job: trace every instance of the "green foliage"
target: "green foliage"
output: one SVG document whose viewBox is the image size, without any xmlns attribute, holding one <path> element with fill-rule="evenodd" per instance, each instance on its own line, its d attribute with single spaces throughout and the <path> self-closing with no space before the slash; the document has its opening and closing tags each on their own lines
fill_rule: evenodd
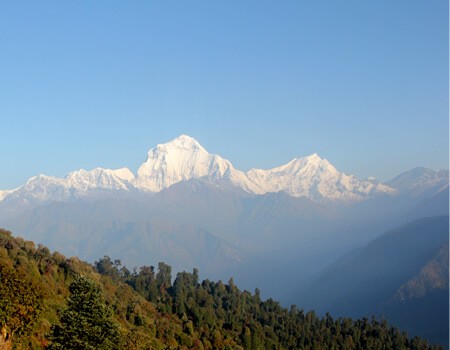
<svg viewBox="0 0 450 350">
<path fill-rule="evenodd" d="M 37 269 L 36 265 L 30 264 L 27 254 L 16 254 L 20 252 L 19 245 L 21 243 L 24 249 L 33 249 L 35 245 L 30 242 L 25 242 L 20 240 L 16 242 L 9 231 L 0 229 L 0 327 L 4 338 L 17 343 L 25 342 L 28 335 L 34 331 L 36 327 L 43 308 L 44 291 L 42 290 L 40 281 L 33 278 L 33 274 L 37 274 Z M 16 252 L 15 259 L 10 259 L 9 251 Z"/>
<path fill-rule="evenodd" d="M 118 327 L 111 319 L 112 313 L 103 300 L 99 287 L 93 282 L 88 279 L 81 277 L 77 277 L 72 283 L 69 288 L 71 295 L 68 303 L 68 307 L 62 313 L 61 320 L 61 324 L 53 326 L 50 338 L 52 340 L 49 349 L 84 350 L 92 350 L 96 349 L 101 350 L 118 349 L 119 338 Z"/>
<path fill-rule="evenodd" d="M 406 334 L 393 327 L 389 327 L 385 321 L 363 319 L 355 321 L 349 318 L 334 319 L 328 314 L 321 319 L 313 312 L 306 312 L 293 306 L 288 310 L 282 307 L 274 300 L 261 301 L 259 289 L 253 295 L 247 291 L 240 291 L 234 284 L 232 278 L 226 285 L 221 282 L 213 282 L 206 280 L 198 284 L 198 273 L 195 269 L 192 274 L 185 272 L 178 273 L 172 287 L 167 285 L 165 290 L 159 288 L 160 294 L 157 300 L 164 299 L 164 304 L 157 306 L 161 312 L 171 312 L 184 320 L 184 329 L 189 336 L 180 335 L 178 339 L 179 344 L 191 348 L 193 344 L 190 339 L 200 339 L 204 348 L 225 349 L 340 349 L 429 349 L 427 342 L 419 338 L 409 339 Z M 135 285 L 134 280 L 139 278 L 139 274 L 128 276 L 125 280 L 131 285 Z M 147 292 L 145 288 L 139 292 L 145 296 Z M 152 282 L 147 286 L 152 289 Z M 167 311 L 169 305 L 172 311 Z M 160 264 L 159 268 L 166 266 Z M 158 281 L 153 281 L 159 286 Z"/>
<path fill-rule="evenodd" d="M 39 292 L 39 288 L 31 282 L 25 274 L 18 272 L 14 269 L 0 262 L 0 328 L 5 328 L 10 331 L 11 338 L 18 336 L 22 336 L 31 331 L 42 309 L 42 296 Z"/>
<path fill-rule="evenodd" d="M 436 349 L 420 338 L 409 339 L 401 330 L 388 326 L 386 322 L 373 319 L 354 320 L 347 318 L 333 319 L 329 314 L 324 317 L 292 307 L 288 311 L 272 299 L 262 301 L 258 289 L 253 296 L 249 291 L 240 291 L 231 279 L 227 284 L 206 280 L 199 283 L 198 271 L 178 273 L 172 286 L 171 267 L 161 262 L 156 272 L 153 266 L 145 266 L 131 272 L 120 264 L 119 260 L 112 260 L 106 256 L 95 263 L 94 267 L 75 258 L 68 259 L 57 252 L 52 253 L 46 248 L 12 236 L 9 232 L 0 229 L 0 321 L 7 324 L 16 335 L 13 346 L 18 349 L 128 349 L 132 350 L 165 349 L 312 349 L 397 349 L 401 350 Z M 53 342 L 49 343 L 49 334 Z"/>
</svg>

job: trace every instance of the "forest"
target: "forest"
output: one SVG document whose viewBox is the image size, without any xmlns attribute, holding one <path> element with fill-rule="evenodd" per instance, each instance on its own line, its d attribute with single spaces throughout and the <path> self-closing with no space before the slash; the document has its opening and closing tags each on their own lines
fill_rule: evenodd
<svg viewBox="0 0 450 350">
<path fill-rule="evenodd" d="M 306 311 L 293 306 L 289 309 L 283 308 L 275 299 L 262 300 L 258 288 L 253 292 L 241 291 L 231 279 L 227 282 L 199 281 L 198 270 L 178 273 L 173 280 L 171 266 L 160 262 L 156 270 L 154 266 L 144 266 L 130 270 L 118 261 L 105 256 L 91 265 L 76 258 L 68 258 L 41 245 L 15 237 L 8 231 L 0 229 L 0 349 L 143 349 L 369 349 L 442 349 L 437 345 L 430 345 L 426 340 L 409 335 L 379 319 L 365 318 L 354 320 L 347 318 L 333 318 L 330 314 L 320 317 L 312 311 Z"/>
</svg>

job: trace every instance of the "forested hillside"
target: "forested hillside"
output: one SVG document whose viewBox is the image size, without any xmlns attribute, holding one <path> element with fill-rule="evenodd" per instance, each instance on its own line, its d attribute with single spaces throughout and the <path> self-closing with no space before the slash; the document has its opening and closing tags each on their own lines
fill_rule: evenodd
<svg viewBox="0 0 450 350">
<path fill-rule="evenodd" d="M 409 338 L 400 330 L 388 326 L 385 321 L 364 318 L 355 321 L 348 318 L 333 319 L 329 314 L 322 318 L 294 307 L 289 310 L 283 308 L 274 300 L 261 301 L 258 289 L 253 293 L 238 290 L 231 279 L 227 284 L 221 282 L 199 281 L 197 271 L 179 273 L 172 284 L 171 267 L 161 262 L 157 271 L 152 267 L 143 267 L 131 271 L 107 257 L 100 259 L 92 266 L 75 258 L 67 258 L 56 252 L 51 253 L 46 247 L 15 237 L 8 231 L 0 230 L 0 349 L 190 349 L 436 349 L 417 337 Z"/>
</svg>

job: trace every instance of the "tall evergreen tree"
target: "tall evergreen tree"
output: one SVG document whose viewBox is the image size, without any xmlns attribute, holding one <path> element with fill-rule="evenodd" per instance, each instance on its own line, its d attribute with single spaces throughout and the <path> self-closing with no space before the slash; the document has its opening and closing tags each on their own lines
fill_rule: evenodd
<svg viewBox="0 0 450 350">
<path fill-rule="evenodd" d="M 101 292 L 99 288 L 94 282 L 82 277 L 77 277 L 75 281 L 70 285 L 69 290 L 71 294 L 68 303 L 68 307 L 62 313 L 60 321 L 62 323 L 53 327 L 50 336 L 52 342 L 49 348 L 53 350 L 59 349 L 70 350 L 116 350 L 120 348 L 119 341 L 120 340 L 117 326 L 111 319 L 112 313 L 103 300 Z"/>
</svg>

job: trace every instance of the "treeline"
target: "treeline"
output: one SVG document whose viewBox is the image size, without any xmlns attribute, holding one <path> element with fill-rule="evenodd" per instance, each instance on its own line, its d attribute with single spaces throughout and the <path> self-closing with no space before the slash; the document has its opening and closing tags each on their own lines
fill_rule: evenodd
<svg viewBox="0 0 450 350">
<path fill-rule="evenodd" d="M 157 269 L 145 266 L 131 271 L 121 265 L 120 261 L 104 257 L 91 266 L 74 258 L 67 258 L 56 252 L 52 253 L 45 247 L 12 236 L 10 232 L 0 229 L 0 349 L 79 349 L 301 349 L 440 349 L 417 337 L 410 339 L 406 334 L 382 321 L 371 319 L 352 320 L 348 318 L 333 319 L 330 315 L 320 318 L 311 311 L 306 312 L 295 307 L 284 309 L 274 300 L 261 300 L 258 289 L 254 294 L 247 291 L 240 291 L 231 279 L 227 284 L 205 280 L 200 283 L 197 271 L 178 273 L 172 284 L 171 267 L 160 262 Z"/>
<path fill-rule="evenodd" d="M 175 314 L 187 323 L 189 328 L 194 330 L 196 338 L 201 339 L 206 348 L 221 349 L 238 346 L 246 349 L 429 349 L 427 342 L 419 338 L 408 339 L 405 333 L 393 327 L 389 327 L 386 321 L 365 318 L 354 321 L 349 318 L 334 319 L 328 314 L 321 319 L 312 311 L 306 312 L 293 306 L 289 310 L 281 307 L 279 303 L 271 299 L 262 302 L 258 288 L 253 295 L 247 291 L 240 291 L 234 284 L 232 278 L 227 284 L 205 280 L 200 284 L 198 280 L 198 272 L 195 268 L 192 273 L 182 272 L 177 274 L 172 286 L 171 282 L 171 267 L 163 263 L 159 263 L 157 273 L 154 267 L 142 267 L 132 273 L 121 265 L 119 260 L 113 261 L 106 256 L 95 263 L 97 271 L 132 286 L 134 290 L 156 305 L 158 310 L 165 314 Z"/>
</svg>

